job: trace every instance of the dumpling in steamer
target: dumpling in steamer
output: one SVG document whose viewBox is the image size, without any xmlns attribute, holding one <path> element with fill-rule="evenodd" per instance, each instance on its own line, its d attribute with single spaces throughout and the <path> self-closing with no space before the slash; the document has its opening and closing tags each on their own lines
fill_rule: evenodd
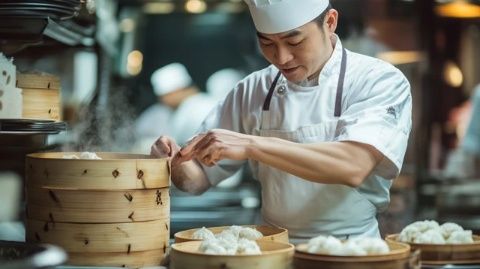
<svg viewBox="0 0 480 269">
<path fill-rule="evenodd" d="M 260 248 L 256 242 L 254 241 L 243 238 L 240 238 L 238 242 L 237 253 L 240 254 L 261 254 L 261 252 Z"/>
<path fill-rule="evenodd" d="M 440 227 L 442 234 L 444 237 L 445 238 L 449 238 L 452 233 L 456 231 L 463 231 L 464 229 L 459 225 L 455 223 L 448 222 L 443 224 Z"/>
<path fill-rule="evenodd" d="M 354 239 L 358 245 L 370 255 L 385 254 L 389 253 L 390 250 L 388 245 L 384 240 L 377 238 L 361 238 L 357 239 Z"/>
<path fill-rule="evenodd" d="M 445 244 L 445 240 L 440 230 L 439 229 L 437 230 L 428 230 L 420 235 L 419 237 L 415 238 L 414 243 L 423 244 Z"/>
<path fill-rule="evenodd" d="M 467 230 L 463 231 L 456 231 L 452 232 L 448 239 L 446 241 L 447 244 L 466 244 L 473 243 L 472 231 L 470 230 Z"/>
<path fill-rule="evenodd" d="M 423 233 L 415 226 L 409 225 L 403 229 L 400 234 L 398 238 L 399 241 L 402 242 L 414 242 L 416 238 L 420 236 Z"/>
<path fill-rule="evenodd" d="M 250 240 L 255 240 L 259 239 L 263 237 L 263 234 L 257 230 L 249 227 L 244 227 L 246 228 L 242 228 L 239 232 L 239 238 L 244 238 Z"/>
<path fill-rule="evenodd" d="M 214 239 L 215 237 L 215 235 L 210 230 L 205 228 L 206 227 L 201 227 L 203 228 L 199 229 L 193 233 L 192 238 L 194 239 L 201 240 L 210 239 Z"/>
</svg>

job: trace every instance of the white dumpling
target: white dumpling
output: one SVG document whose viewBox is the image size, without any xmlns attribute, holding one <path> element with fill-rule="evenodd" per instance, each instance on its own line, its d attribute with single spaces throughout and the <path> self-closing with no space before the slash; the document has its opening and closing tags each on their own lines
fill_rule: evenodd
<svg viewBox="0 0 480 269">
<path fill-rule="evenodd" d="M 223 247 L 226 251 L 226 254 L 229 255 L 234 255 L 237 253 L 238 245 L 237 240 L 233 241 L 228 239 L 224 237 L 225 238 L 216 239 L 218 240 L 218 244 Z"/>
<path fill-rule="evenodd" d="M 358 245 L 356 241 L 350 240 L 343 244 L 342 252 L 341 255 L 346 256 L 363 256 L 367 255 L 367 251 L 365 251 L 362 247 Z"/>
<path fill-rule="evenodd" d="M 225 255 L 227 254 L 227 250 L 221 245 L 217 239 L 206 239 L 208 240 L 203 240 L 201 244 L 200 243 L 199 251 L 207 254 L 218 255 Z"/>
<path fill-rule="evenodd" d="M 96 153 L 92 152 L 82 152 L 80 155 L 80 159 L 101 159 Z"/>
<path fill-rule="evenodd" d="M 424 221 L 418 221 L 411 224 L 413 226 L 417 228 L 420 232 L 424 232 L 428 230 L 434 229 L 438 229 L 440 226 L 437 221 L 431 220 L 426 220 Z"/>
<path fill-rule="evenodd" d="M 473 243 L 472 231 L 471 230 L 467 230 L 461 231 L 456 230 L 455 232 L 454 230 L 446 241 L 447 244 L 466 244 Z"/>
<path fill-rule="evenodd" d="M 202 227 L 202 228 L 195 231 L 192 236 L 193 239 L 201 240 L 210 239 L 214 239 L 215 237 L 215 235 L 210 230 L 205 228 L 206 227 Z"/>
<path fill-rule="evenodd" d="M 313 238 L 309 241 L 307 251 L 310 253 L 317 253 L 333 255 L 342 255 L 343 251 L 343 246 L 342 242 L 338 239 L 332 236 L 324 237 L 326 236 L 318 236 L 314 238 Z"/>
<path fill-rule="evenodd" d="M 388 244 L 383 240 L 379 238 L 359 238 L 357 239 L 353 239 L 357 244 L 358 245 L 369 254 L 373 255 L 380 254 L 385 254 L 389 253 L 390 250 Z"/>
<path fill-rule="evenodd" d="M 449 238 L 452 233 L 456 231 L 463 231 L 463 228 L 459 225 L 455 223 L 448 222 L 443 224 L 440 227 L 441 232 L 445 239 Z"/>
<path fill-rule="evenodd" d="M 224 230 L 224 231 L 228 231 L 228 232 L 233 234 L 234 235 L 238 238 L 241 231 L 241 230 L 245 229 L 242 227 L 237 225 L 233 225 L 231 226 Z"/>
<path fill-rule="evenodd" d="M 414 242 L 416 238 L 422 234 L 422 233 L 417 227 L 412 225 L 408 225 L 402 230 L 398 237 L 398 241 L 407 243 Z"/>
<path fill-rule="evenodd" d="M 238 241 L 238 237 L 235 233 L 230 230 L 224 230 L 220 233 L 215 235 L 216 238 L 220 240 L 224 240 L 229 242 L 232 243 L 232 244 L 237 242 Z"/>
<path fill-rule="evenodd" d="M 256 241 L 249 240 L 244 238 L 240 238 L 238 242 L 237 254 L 251 254 L 249 255 L 256 254 L 261 254 L 261 252 L 260 248 L 256 242 Z"/>
<path fill-rule="evenodd" d="M 445 240 L 440 230 L 441 229 L 431 229 L 433 230 L 428 230 L 419 236 L 415 238 L 414 243 L 423 244 L 445 244 Z"/>
<path fill-rule="evenodd" d="M 261 238 L 262 236 L 263 238 L 263 234 L 257 230 L 249 227 L 245 227 L 247 228 L 242 228 L 239 232 L 238 238 L 243 238 L 251 240 L 256 240 Z"/>
</svg>

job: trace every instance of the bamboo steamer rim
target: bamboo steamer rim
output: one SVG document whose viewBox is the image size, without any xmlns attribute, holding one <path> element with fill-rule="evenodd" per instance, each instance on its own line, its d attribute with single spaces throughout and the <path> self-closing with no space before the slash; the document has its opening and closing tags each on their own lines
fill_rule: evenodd
<svg viewBox="0 0 480 269">
<path fill-rule="evenodd" d="M 261 257 L 280 254 L 291 252 L 293 253 L 295 249 L 295 245 L 288 243 L 283 243 L 271 241 L 255 241 L 259 246 L 261 250 L 261 254 L 243 254 L 229 255 L 209 254 L 203 253 L 198 250 L 202 242 L 200 241 L 187 241 L 189 242 L 174 243 L 171 247 L 172 251 L 176 251 L 180 253 L 187 254 L 200 257 L 220 257 L 224 258 L 235 257 L 246 257 L 244 258 L 253 257 Z M 281 249 L 269 250 L 262 250 L 265 249 L 272 248 L 272 247 Z"/>
<path fill-rule="evenodd" d="M 147 160 L 161 160 L 164 158 L 157 158 L 150 155 L 142 154 L 121 153 L 117 152 L 102 152 L 90 151 L 96 154 L 103 159 L 68 159 L 63 157 L 67 155 L 78 155 L 84 152 L 46 152 L 32 153 L 27 155 L 27 159 L 28 158 L 39 160 L 72 161 L 92 161 L 96 162 L 107 161 L 124 161 Z M 116 155 L 120 158 L 104 157 L 101 156 L 115 156 Z"/>
<path fill-rule="evenodd" d="M 288 230 L 284 228 L 277 227 L 265 225 L 237 225 L 245 228 L 246 227 L 253 228 L 262 233 L 263 237 L 257 240 L 263 241 L 265 239 L 272 237 L 277 237 L 286 236 L 288 241 Z M 180 231 L 174 234 L 175 242 L 178 243 L 190 241 L 203 241 L 200 239 L 193 239 L 192 237 L 193 233 L 202 228 L 187 229 L 189 230 Z M 232 226 L 216 226 L 214 227 L 205 227 L 211 231 L 215 234 L 219 233 L 226 229 Z M 268 229 L 273 231 L 276 230 L 276 232 L 269 234 L 265 234 L 260 230 L 265 230 Z M 271 241 L 276 241 L 272 239 Z"/>
<path fill-rule="evenodd" d="M 420 248 L 424 248 L 435 249 L 435 248 L 440 251 L 454 251 L 458 248 L 462 248 L 462 250 L 466 250 L 464 249 L 470 247 L 476 249 L 477 247 L 480 252 L 480 235 L 472 235 L 474 241 L 473 243 L 459 244 L 421 244 L 417 243 L 405 242 L 398 241 L 398 238 L 399 234 L 393 234 L 386 237 L 386 241 L 404 243 L 404 244 L 408 244 L 414 247 Z"/>
<path fill-rule="evenodd" d="M 170 187 L 168 186 L 149 189 L 113 189 L 109 190 L 105 189 L 87 189 L 75 188 L 71 188 L 52 186 L 53 187 L 47 186 L 28 186 L 24 188 L 27 193 L 27 194 L 32 191 L 36 191 L 38 189 L 44 191 L 76 192 L 87 193 L 92 192 L 103 193 L 101 192 L 108 193 L 124 193 L 129 192 L 133 193 L 138 192 L 148 192 L 165 191 L 169 191 Z"/>
<path fill-rule="evenodd" d="M 332 255 L 316 253 L 310 253 L 307 251 L 308 247 L 308 244 L 301 244 L 297 245 L 295 249 L 296 251 L 295 256 L 298 258 L 321 261 L 325 261 L 346 262 L 350 263 L 357 262 L 369 262 L 386 261 L 406 258 L 410 256 L 411 247 L 407 244 L 398 242 L 386 241 L 390 249 L 389 253 L 385 254 L 370 254 L 359 256 L 350 256 Z"/>
</svg>

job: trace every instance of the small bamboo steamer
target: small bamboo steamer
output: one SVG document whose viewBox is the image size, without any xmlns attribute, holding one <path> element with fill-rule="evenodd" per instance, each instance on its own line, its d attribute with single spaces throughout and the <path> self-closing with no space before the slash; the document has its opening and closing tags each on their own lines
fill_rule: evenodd
<svg viewBox="0 0 480 269">
<path fill-rule="evenodd" d="M 57 222 L 88 223 L 110 223 L 133 222 L 140 222 L 161 219 L 165 219 L 170 217 L 170 201 L 168 188 L 145 190 L 119 191 L 90 191 L 35 188 L 31 188 L 27 190 L 27 214 L 28 218 L 38 220 Z"/>
<path fill-rule="evenodd" d="M 246 268 L 253 269 L 290 269 L 291 267 L 294 250 L 294 245 L 270 241 L 257 241 L 262 253 L 255 255 L 211 255 L 202 253 L 198 251 L 201 242 L 197 241 L 191 241 L 189 242 L 176 243 L 172 245 L 170 256 L 170 269 L 222 269 L 226 268 L 233 269 L 242 269 Z"/>
<path fill-rule="evenodd" d="M 307 253 L 308 245 L 306 244 L 297 245 L 294 260 L 294 269 L 314 269 L 318 268 L 327 269 L 389 269 L 421 268 L 418 259 L 418 254 L 411 255 L 409 245 L 396 242 L 387 241 L 388 246 L 389 244 L 390 251 L 388 254 L 359 256 L 341 256 L 318 254 Z"/>
<path fill-rule="evenodd" d="M 63 156 L 75 154 L 79 157 L 79 152 L 51 152 L 47 153 L 36 153 L 27 155 L 26 160 L 26 183 L 27 187 L 39 187 L 57 189 L 88 190 L 122 190 L 145 189 L 153 189 L 169 187 L 169 175 L 167 159 L 156 159 L 148 155 L 109 153 L 96 153 L 102 160 L 68 159 L 63 159 Z"/>
<path fill-rule="evenodd" d="M 442 265 L 449 264 L 475 264 L 480 263 L 480 235 L 473 235 L 474 243 L 470 244 L 447 244 L 443 245 L 435 244 L 424 244 L 408 243 L 413 250 L 421 250 L 421 260 L 422 264 Z M 387 242 L 398 242 L 398 234 L 394 234 L 386 237 Z"/>
<path fill-rule="evenodd" d="M 159 220 L 144 222 L 123 223 L 109 224 L 85 224 L 48 222 L 27 219 L 26 224 L 26 238 L 28 242 L 46 243 L 58 245 L 70 253 L 76 253 L 119 252 L 126 253 L 159 249 L 168 248 L 169 238 L 169 219 Z"/>
<path fill-rule="evenodd" d="M 248 227 L 256 229 L 264 235 L 263 237 L 256 241 L 271 241 L 283 243 L 289 243 L 288 229 L 280 228 L 263 225 L 242 225 L 242 227 Z M 193 234 L 199 229 L 197 228 L 178 232 L 174 234 L 175 239 L 175 243 L 178 243 L 192 241 L 202 241 L 197 239 L 193 239 Z M 215 227 L 207 228 L 215 234 L 220 233 L 231 226 L 221 226 L 219 227 Z"/>
<path fill-rule="evenodd" d="M 61 106 L 60 85 L 60 81 L 59 77 L 47 74 L 30 73 L 20 74 L 22 73 L 17 73 L 16 87 L 21 88 L 23 100 L 22 115 L 23 118 L 35 119 L 54 120 L 58 121 L 61 120 Z"/>
<path fill-rule="evenodd" d="M 165 256 L 166 249 L 160 249 L 146 251 L 136 252 L 130 252 L 128 255 L 126 252 L 118 253 L 69 253 L 68 256 L 69 256 L 67 264 L 71 265 L 88 266 L 98 266 L 119 267 L 138 268 L 150 266 L 157 266 L 161 264 Z"/>
</svg>

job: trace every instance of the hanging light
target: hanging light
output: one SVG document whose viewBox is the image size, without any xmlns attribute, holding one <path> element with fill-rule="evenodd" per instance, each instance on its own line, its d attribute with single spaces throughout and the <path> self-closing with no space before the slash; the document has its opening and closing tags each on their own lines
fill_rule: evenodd
<svg viewBox="0 0 480 269">
<path fill-rule="evenodd" d="M 196 14 L 205 12 L 207 9 L 207 5 L 205 1 L 201 0 L 188 0 L 185 4 L 185 8 L 187 12 L 192 13 L 196 13 Z"/>
<path fill-rule="evenodd" d="M 462 18 L 466 19 L 471 18 L 480 18 L 480 5 L 475 4 L 470 2 L 466 0 L 453 0 L 448 3 L 435 6 L 435 11 L 437 15 L 443 17 L 458 18 Z"/>
<path fill-rule="evenodd" d="M 458 88 L 459 87 L 463 84 L 464 79 L 463 74 L 460 68 L 457 64 L 452 61 L 449 61 L 445 64 L 443 72 L 444 79 L 447 84 L 452 87 Z"/>
</svg>

